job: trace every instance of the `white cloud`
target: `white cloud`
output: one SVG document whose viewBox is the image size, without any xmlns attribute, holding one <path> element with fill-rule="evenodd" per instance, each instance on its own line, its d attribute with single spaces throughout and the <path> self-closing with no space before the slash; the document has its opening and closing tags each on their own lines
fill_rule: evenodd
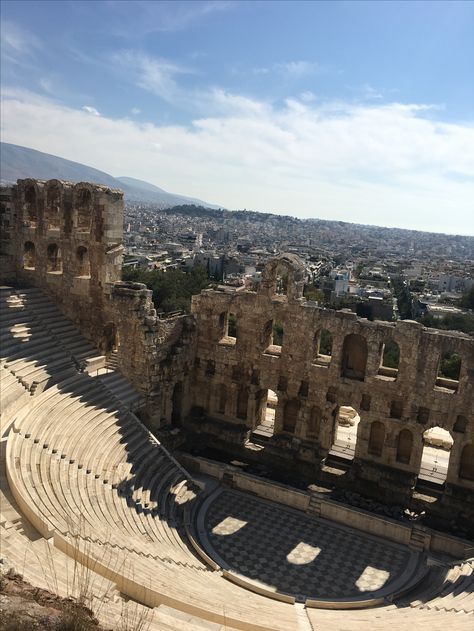
<svg viewBox="0 0 474 631">
<path fill-rule="evenodd" d="M 190 70 L 186 68 L 168 60 L 156 58 L 136 51 L 129 50 L 118 53 L 113 56 L 113 61 L 121 66 L 121 68 L 130 74 L 131 81 L 140 87 L 158 96 L 167 102 L 174 103 L 182 97 L 183 91 L 177 83 L 175 79 L 176 75 L 191 74 Z"/>
<path fill-rule="evenodd" d="M 292 61 L 283 63 L 279 63 L 275 65 L 276 69 L 283 74 L 293 77 L 298 78 L 306 77 L 314 74 L 320 70 L 320 66 L 315 62 L 304 60 L 300 60 L 298 61 Z"/>
<path fill-rule="evenodd" d="M 84 105 L 82 108 L 83 111 L 91 115 L 96 116 L 100 116 L 100 114 L 98 110 L 95 107 Z"/>
<path fill-rule="evenodd" d="M 38 38 L 28 31 L 14 22 L 9 20 L 2 20 L 1 25 L 1 31 L 2 47 L 4 54 L 14 56 L 29 55 L 35 50 L 40 49 L 42 46 Z"/>
<path fill-rule="evenodd" d="M 435 119 L 436 110 L 430 110 L 428 119 L 424 104 L 370 104 L 324 103 L 291 99 L 281 108 L 217 89 L 207 95 L 214 114 L 195 120 L 191 126 L 142 123 L 129 119 L 113 119 L 66 107 L 34 94 L 4 89 L 2 137 L 5 141 L 27 146 L 87 164 L 108 172 L 147 180 L 166 189 L 223 204 L 230 208 L 248 208 L 311 217 L 324 217 L 358 222 L 473 234 L 474 164 L 474 124 L 447 123 Z"/>
<path fill-rule="evenodd" d="M 383 94 L 379 91 L 377 90 L 369 84 L 365 84 L 362 89 L 364 98 L 368 100 L 378 100 L 383 99 Z"/>
<path fill-rule="evenodd" d="M 137 115 L 141 113 L 141 110 L 139 108 L 135 107 L 134 106 L 131 110 L 131 112 L 133 115 Z"/>
</svg>

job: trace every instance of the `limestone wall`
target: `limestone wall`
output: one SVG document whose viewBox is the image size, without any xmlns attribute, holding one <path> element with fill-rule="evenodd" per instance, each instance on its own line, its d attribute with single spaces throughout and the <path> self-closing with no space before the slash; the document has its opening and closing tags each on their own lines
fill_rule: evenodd
<svg viewBox="0 0 474 631">
<path fill-rule="evenodd" d="M 196 367 L 191 398 L 193 405 L 221 423 L 232 425 L 245 424 L 250 432 L 260 423 L 267 389 L 277 392 L 274 442 L 297 449 L 300 460 L 313 458 L 315 463 L 322 463 L 334 442 L 339 406 L 353 406 L 360 416 L 354 462 L 351 474 L 373 485 L 394 489 L 403 487 L 410 494 L 419 472 L 423 446 L 423 434 L 428 428 L 438 426 L 449 431 L 454 441 L 450 456 L 446 484 L 467 490 L 473 502 L 474 481 L 468 461 L 474 440 L 474 340 L 465 334 L 425 328 L 417 322 L 403 321 L 393 323 L 362 320 L 353 313 L 323 309 L 301 297 L 302 285 L 289 287 L 287 296 L 277 295 L 270 278 L 277 264 L 272 262 L 260 292 L 206 290 L 193 299 L 192 311 L 196 319 L 197 338 Z M 439 358 L 447 351 L 461 356 L 461 368 L 458 382 L 438 377 Z M 381 367 L 384 344 L 395 341 L 401 350 L 398 370 Z M 332 337 L 332 353 L 330 357 L 318 353 L 322 329 L 329 331 Z M 278 322 L 284 330 L 282 347 L 271 344 L 272 322 Z M 231 312 L 237 320 L 235 337 L 226 336 L 226 319 Z"/>
<path fill-rule="evenodd" d="M 11 206 L 7 236 L 3 250 L 10 263 L 9 267 L 2 269 L 2 281 L 15 280 L 19 283 L 39 287 L 51 296 L 65 314 L 79 326 L 82 332 L 96 343 L 100 343 L 105 322 L 107 286 L 120 278 L 122 261 L 123 207 L 123 192 L 98 185 L 83 183 L 74 184 L 57 180 L 42 181 L 26 179 L 18 181 L 9 193 Z"/>
</svg>

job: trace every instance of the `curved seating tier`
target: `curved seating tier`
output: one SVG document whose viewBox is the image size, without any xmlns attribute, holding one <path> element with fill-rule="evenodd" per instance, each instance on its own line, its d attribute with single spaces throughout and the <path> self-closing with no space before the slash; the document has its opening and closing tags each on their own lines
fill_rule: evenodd
<svg viewBox="0 0 474 631">
<path fill-rule="evenodd" d="M 371 628 L 376 631 L 392 623 L 396 629 L 429 627 L 433 631 L 449 625 L 460 630 L 472 624 L 473 567 L 469 562 L 449 570 L 433 568 L 431 585 L 419 586 L 414 596 L 394 605 L 362 610 L 341 611 L 312 609 L 262 596 L 225 579 L 219 570 L 213 570 L 195 553 L 186 536 L 184 512 L 197 503 L 194 484 L 188 481 L 187 474 L 129 410 L 135 394 L 113 374 L 107 372 L 96 377 L 80 372 L 82 360 L 97 353 L 77 333 L 38 290 L 0 292 L 2 307 L 0 330 L 2 349 L 0 375 L 2 390 L 2 426 L 6 428 L 0 443 L 5 470 L 1 472 L 2 519 L 0 523 L 3 553 L 28 581 L 51 590 L 43 571 L 54 563 L 54 592 L 71 596 L 71 575 L 79 565 L 81 573 L 90 572 L 91 605 L 102 623 L 116 629 L 117 620 L 135 616 L 144 618 L 151 631 L 212 631 L 242 629 L 260 631 L 294 631 L 325 628 L 332 630 Z M 36 383 L 44 384 L 45 390 L 33 388 Z M 64 332 L 66 340 L 55 344 Z"/>
<path fill-rule="evenodd" d="M 114 405 L 96 379 L 84 374 L 78 374 L 64 382 L 58 383 L 34 397 L 34 407 L 26 406 L 16 413 L 7 444 L 7 475 L 11 490 L 23 513 L 44 537 L 53 537 L 55 546 L 113 582 L 121 592 L 152 607 L 164 605 L 218 624 L 230 624 L 237 628 L 286 630 L 294 627 L 294 609 L 287 604 L 270 601 L 223 580 L 219 573 L 209 571 L 188 546 L 182 530 L 182 507 L 194 499 L 194 491 L 188 486 L 183 470 L 128 411 Z"/>
</svg>

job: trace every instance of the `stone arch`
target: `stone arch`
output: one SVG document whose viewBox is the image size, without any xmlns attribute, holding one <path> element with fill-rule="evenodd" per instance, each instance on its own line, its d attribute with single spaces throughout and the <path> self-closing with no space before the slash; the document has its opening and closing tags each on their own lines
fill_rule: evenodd
<svg viewBox="0 0 474 631">
<path fill-rule="evenodd" d="M 368 354 L 367 341 L 362 335 L 356 334 L 349 334 L 344 339 L 342 355 L 342 376 L 353 379 L 363 381 L 365 377 L 366 367 Z"/>
<path fill-rule="evenodd" d="M 411 457 L 413 446 L 413 434 L 409 429 L 405 428 L 400 431 L 398 435 L 397 442 L 397 449 L 396 458 L 397 462 L 404 464 L 410 464 Z"/>
<path fill-rule="evenodd" d="M 93 190 L 89 183 L 80 183 L 75 186 L 73 198 L 74 210 L 74 225 L 76 229 L 81 232 L 90 232 L 92 225 L 93 203 Z"/>
<path fill-rule="evenodd" d="M 436 379 L 436 386 L 450 390 L 455 391 L 458 389 L 461 369 L 462 359 L 460 354 L 454 351 L 446 350 L 440 354 Z"/>
<path fill-rule="evenodd" d="M 34 270 L 36 265 L 36 252 L 34 243 L 30 241 L 24 242 L 23 257 L 23 268 L 25 269 Z"/>
<path fill-rule="evenodd" d="M 52 230 L 60 229 L 61 225 L 61 213 L 63 189 L 62 183 L 58 180 L 49 180 L 46 185 L 45 225 L 47 229 L 54 229 Z"/>
<path fill-rule="evenodd" d="M 263 388 L 257 393 L 256 400 L 256 409 L 255 428 L 258 434 L 268 437 L 274 436 L 276 413 L 278 406 L 278 395 L 274 390 Z"/>
<path fill-rule="evenodd" d="M 56 243 L 50 243 L 47 248 L 47 272 L 62 272 L 62 266 L 61 251 Z"/>
<path fill-rule="evenodd" d="M 368 453 L 379 457 L 382 455 L 385 438 L 385 427 L 383 423 L 379 421 L 373 421 L 371 424 L 368 445 Z"/>
<path fill-rule="evenodd" d="M 446 429 L 438 425 L 432 424 L 429 428 L 425 429 L 422 434 L 423 445 L 420 463 L 420 469 L 418 477 L 435 484 L 444 484 L 447 476 L 454 440 L 450 432 Z"/>
<path fill-rule="evenodd" d="M 294 433 L 297 424 L 300 408 L 300 402 L 295 399 L 290 399 L 285 403 L 283 417 L 283 431 L 291 433 Z"/>
<path fill-rule="evenodd" d="M 474 444 L 471 443 L 464 445 L 461 454 L 459 466 L 459 478 L 471 481 L 474 481 Z"/>
<path fill-rule="evenodd" d="M 398 374 L 400 358 L 400 349 L 398 343 L 391 339 L 386 342 L 381 344 L 380 351 L 380 360 L 378 374 L 388 378 L 395 379 Z"/>
<path fill-rule="evenodd" d="M 25 180 L 23 183 L 23 222 L 26 227 L 37 228 L 39 221 L 39 192 L 37 183 L 33 180 Z"/>
<path fill-rule="evenodd" d="M 337 405 L 332 412 L 334 421 L 332 431 L 332 439 L 331 452 L 347 460 L 354 460 L 357 445 L 358 431 L 361 418 L 359 414 L 355 408 L 349 405 Z"/>
<path fill-rule="evenodd" d="M 90 276 L 90 262 L 88 249 L 84 246 L 79 246 L 76 251 L 76 256 L 77 276 Z"/>
<path fill-rule="evenodd" d="M 333 340 L 332 335 L 328 329 L 322 328 L 316 332 L 314 339 L 313 358 L 313 364 L 326 367 L 331 363 Z"/>
<path fill-rule="evenodd" d="M 293 254 L 284 254 L 269 260 L 266 265 L 263 272 L 259 292 L 264 294 L 273 299 L 277 294 L 277 282 L 279 274 L 285 275 L 287 279 L 286 296 L 289 301 L 298 299 L 303 296 L 305 269 L 303 262 L 299 257 Z"/>
</svg>

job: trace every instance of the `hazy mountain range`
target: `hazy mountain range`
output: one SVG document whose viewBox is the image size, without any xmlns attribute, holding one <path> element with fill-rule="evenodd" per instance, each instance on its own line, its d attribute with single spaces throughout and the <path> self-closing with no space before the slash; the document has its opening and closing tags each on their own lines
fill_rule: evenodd
<svg viewBox="0 0 474 631">
<path fill-rule="evenodd" d="M 59 179 L 74 182 L 87 181 L 121 189 L 124 193 L 127 201 L 154 203 L 161 208 L 165 208 L 183 204 L 195 204 L 211 208 L 220 208 L 202 200 L 168 192 L 148 182 L 129 177 L 114 177 L 109 174 L 86 165 L 65 159 L 29 148 L 2 142 L 0 146 L 0 178 L 3 183 L 16 182 L 17 179 L 31 178 L 42 179 Z"/>
</svg>

